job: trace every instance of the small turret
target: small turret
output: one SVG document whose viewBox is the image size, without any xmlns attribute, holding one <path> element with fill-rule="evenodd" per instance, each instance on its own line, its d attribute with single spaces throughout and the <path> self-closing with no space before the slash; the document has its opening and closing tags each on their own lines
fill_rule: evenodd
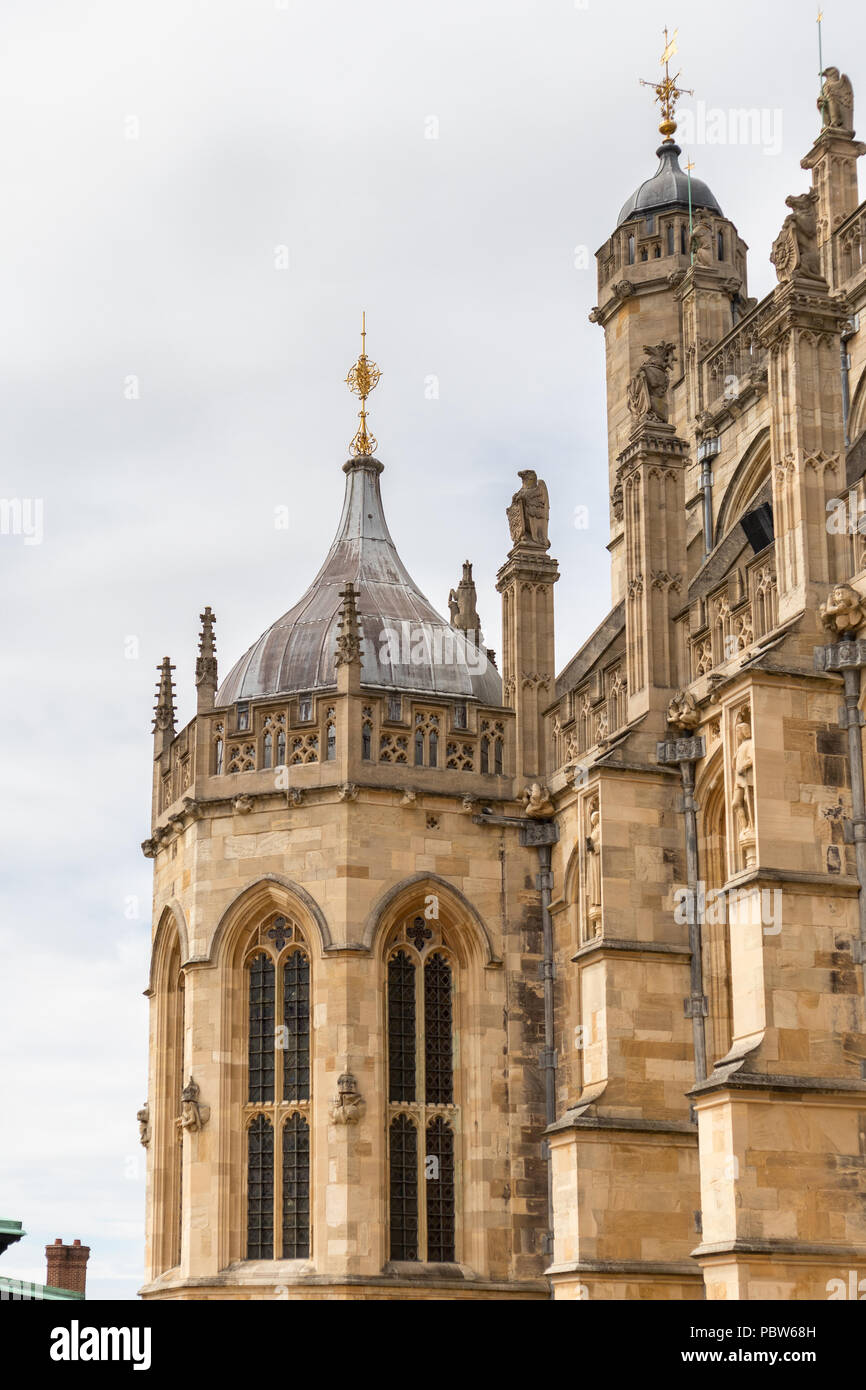
<svg viewBox="0 0 866 1390">
<path fill-rule="evenodd" d="M 176 717 L 174 701 L 175 686 L 171 674 L 175 669 L 167 655 L 158 668 L 160 675 L 157 691 L 157 700 L 154 710 L 153 730 L 155 741 L 155 756 L 162 754 L 175 737 L 176 727 Z"/>
<path fill-rule="evenodd" d="M 200 616 L 202 627 L 199 643 L 199 655 L 196 661 L 195 682 L 197 689 L 197 712 L 209 711 L 213 708 L 218 682 L 214 632 L 215 616 L 210 607 L 206 606 L 204 611 Z"/>
<path fill-rule="evenodd" d="M 339 611 L 338 622 L 337 648 L 335 666 L 352 665 L 361 664 L 361 638 L 356 600 L 357 595 L 352 581 L 347 581 L 345 589 L 341 591 L 340 596 L 343 602 Z"/>
</svg>

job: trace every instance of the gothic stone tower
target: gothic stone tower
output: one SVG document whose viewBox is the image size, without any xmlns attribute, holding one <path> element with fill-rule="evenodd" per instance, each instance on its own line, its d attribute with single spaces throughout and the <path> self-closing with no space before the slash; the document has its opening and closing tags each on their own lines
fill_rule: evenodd
<svg viewBox="0 0 866 1390">
<path fill-rule="evenodd" d="M 148 1155 L 146 1298 L 544 1298 L 548 1218 L 537 1061 L 542 1038 L 541 913 L 534 849 L 522 847 L 515 716 L 480 637 L 469 566 L 448 624 L 420 593 L 398 556 L 383 515 L 380 476 L 363 410 L 336 538 L 307 594 L 256 642 L 218 687 L 212 613 L 205 609 L 196 674 L 198 713 L 176 734 L 172 666 L 163 662 L 155 720 L 153 830 L 143 849 L 155 861 L 149 1098 L 139 1117 Z M 353 371 L 364 402 L 376 370 L 363 354 Z"/>
<path fill-rule="evenodd" d="M 863 1159 L 866 1053 L 862 963 L 866 852 L 847 845 L 865 833 L 856 668 L 846 675 L 846 736 L 839 727 L 840 663 L 866 661 L 866 643 L 853 643 L 815 663 L 814 648 L 863 629 L 866 563 L 861 526 L 866 449 L 864 206 L 857 203 L 850 83 L 829 68 L 822 101 L 824 126 L 805 161 L 815 187 L 788 199 L 789 214 L 772 252 L 779 284 L 760 304 L 747 298 L 745 246 L 706 185 L 691 181 L 680 171 L 671 108 L 665 112 L 659 170 L 628 201 L 598 257 L 599 305 L 590 316 L 606 333 L 613 607 L 561 673 L 547 714 L 555 769 L 549 780 L 560 835 L 553 856 L 557 986 L 558 1118 L 551 1127 L 556 1245 L 550 1273 L 557 1298 L 824 1299 L 851 1270 L 866 1290 L 866 1172 Z"/>
</svg>

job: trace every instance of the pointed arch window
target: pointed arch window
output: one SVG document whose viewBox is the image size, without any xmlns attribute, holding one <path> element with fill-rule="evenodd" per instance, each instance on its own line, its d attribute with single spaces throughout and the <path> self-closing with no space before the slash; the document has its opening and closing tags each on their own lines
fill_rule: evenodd
<svg viewBox="0 0 866 1390">
<path fill-rule="evenodd" d="M 427 1244 L 428 1262 L 455 1262 L 455 1199 L 454 1132 L 450 1124 L 441 1116 L 437 1116 L 427 1125 L 425 1175 Z"/>
<path fill-rule="evenodd" d="M 262 765 L 264 769 L 270 769 L 273 764 L 273 739 L 271 733 L 269 732 L 264 735 L 263 744 L 263 761 Z"/>
<path fill-rule="evenodd" d="M 397 1115 L 391 1122 L 389 1136 L 390 1181 L 389 1186 L 390 1208 L 390 1259 L 397 1261 L 418 1261 L 418 1152 L 416 1123 L 406 1115 Z"/>
<path fill-rule="evenodd" d="M 214 775 L 221 775 L 223 771 L 224 757 L 224 726 L 221 722 L 215 725 L 215 734 L 213 742 L 213 771 Z"/>
<path fill-rule="evenodd" d="M 286 738 L 285 729 L 281 728 L 278 732 L 277 737 L 277 766 L 285 766 L 286 762 Z"/>
<path fill-rule="evenodd" d="M 310 1206 L 310 1132 L 308 1110 L 311 1091 L 310 1024 L 310 957 L 297 926 L 280 914 L 262 926 L 246 964 L 248 1065 L 246 1092 L 247 1168 L 246 1259 L 309 1258 L 311 1243 Z"/>
<path fill-rule="evenodd" d="M 434 936 L 423 917 L 415 916 L 406 930 L 407 942 L 394 948 L 387 962 L 387 984 L 389 1140 L 390 1258 L 394 1261 L 454 1262 L 456 1255 L 456 1219 L 455 1152 L 459 1108 L 455 1105 L 453 971 L 449 952 L 427 941 Z"/>
<path fill-rule="evenodd" d="M 310 1254 L 310 1135 L 308 1120 L 299 1112 L 294 1112 L 283 1125 L 282 1136 L 282 1259 L 307 1259 Z"/>
<path fill-rule="evenodd" d="M 336 737 L 335 710 L 333 707 L 328 709 L 327 714 L 326 739 L 326 760 L 331 761 L 335 760 L 336 756 Z"/>
<path fill-rule="evenodd" d="M 271 1118 L 261 1113 L 254 1118 L 247 1131 L 248 1153 L 248 1226 L 247 1259 L 273 1259 L 274 1137 Z"/>
</svg>

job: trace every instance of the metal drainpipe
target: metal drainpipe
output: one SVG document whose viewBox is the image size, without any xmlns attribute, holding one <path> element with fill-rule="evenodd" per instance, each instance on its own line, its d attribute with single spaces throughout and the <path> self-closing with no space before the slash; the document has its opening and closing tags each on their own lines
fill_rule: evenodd
<svg viewBox="0 0 866 1390">
<path fill-rule="evenodd" d="M 850 447 L 849 430 L 850 400 L 850 358 L 847 352 L 847 343 L 854 334 L 854 325 L 850 322 L 843 329 L 840 337 L 843 431 L 845 448 Z"/>
<path fill-rule="evenodd" d="M 681 760 L 680 764 L 683 792 L 683 810 L 685 822 L 686 859 L 689 914 L 690 988 L 689 1002 L 692 1024 L 696 1083 L 703 1081 L 707 1074 L 705 1023 L 707 1000 L 703 991 L 702 952 L 702 937 L 700 915 L 698 904 L 698 855 L 696 809 L 694 797 L 695 769 L 693 761 Z"/>
<path fill-rule="evenodd" d="M 707 1067 L 705 1021 L 708 1011 L 708 1002 L 703 989 L 701 914 L 699 908 L 699 874 L 696 808 L 694 797 L 695 763 L 706 755 L 705 740 L 700 736 L 687 735 L 680 737 L 675 736 L 657 744 L 657 760 L 662 765 L 679 765 L 683 793 L 682 808 L 685 824 L 685 835 L 690 966 L 690 994 L 684 1001 L 685 1015 L 692 1020 L 694 1063 L 696 1084 L 706 1079 Z"/>
<path fill-rule="evenodd" d="M 866 1001 L 866 790 L 864 780 L 861 727 L 864 720 L 859 708 L 861 677 L 860 668 L 844 670 L 845 705 L 840 711 L 840 723 L 847 728 L 853 811 L 852 826 L 857 876 L 860 885 L 859 904 L 859 961 L 863 975 L 864 997 Z"/>
<path fill-rule="evenodd" d="M 712 485 L 713 481 L 713 474 L 710 459 L 705 459 L 702 464 L 700 484 L 703 492 L 704 559 L 708 559 L 713 547 Z"/>
<path fill-rule="evenodd" d="M 540 891 L 543 935 L 541 972 L 543 981 L 544 1015 L 544 1045 L 541 1053 L 540 1066 L 544 1074 L 545 1092 L 545 1116 L 546 1128 L 555 1122 L 556 1116 L 556 1073 L 558 1062 L 554 1041 L 554 956 L 552 920 L 550 910 L 552 883 L 551 844 L 538 844 L 539 870 L 536 881 Z M 547 1164 L 547 1189 L 548 1229 L 545 1252 L 552 1257 L 554 1229 L 552 1165 L 549 1139 L 544 1138 L 542 1152 Z"/>
<path fill-rule="evenodd" d="M 861 671 L 866 664 L 866 641 L 855 639 L 813 649 L 815 670 L 842 672 L 844 681 L 844 705 L 839 708 L 839 726 L 847 731 L 853 814 L 849 832 L 846 824 L 846 842 L 854 844 L 858 884 L 859 940 L 853 946 L 852 953 L 863 974 L 864 1005 L 866 1002 L 866 790 L 864 786 L 863 753 L 861 728 L 865 719 L 860 710 Z M 866 1077 L 866 1060 L 861 1065 L 861 1072 Z"/>
</svg>

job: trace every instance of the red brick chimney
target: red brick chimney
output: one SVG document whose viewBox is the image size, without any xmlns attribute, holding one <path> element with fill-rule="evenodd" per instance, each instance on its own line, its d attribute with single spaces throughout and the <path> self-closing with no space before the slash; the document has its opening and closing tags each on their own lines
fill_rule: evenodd
<svg viewBox="0 0 866 1390">
<path fill-rule="evenodd" d="M 46 1278 L 46 1285 L 79 1293 L 83 1296 L 85 1292 L 86 1268 L 91 1248 L 82 1246 L 80 1240 L 76 1239 L 71 1246 L 63 1244 L 61 1238 L 57 1238 L 53 1245 L 46 1246 L 47 1273 Z"/>
</svg>

